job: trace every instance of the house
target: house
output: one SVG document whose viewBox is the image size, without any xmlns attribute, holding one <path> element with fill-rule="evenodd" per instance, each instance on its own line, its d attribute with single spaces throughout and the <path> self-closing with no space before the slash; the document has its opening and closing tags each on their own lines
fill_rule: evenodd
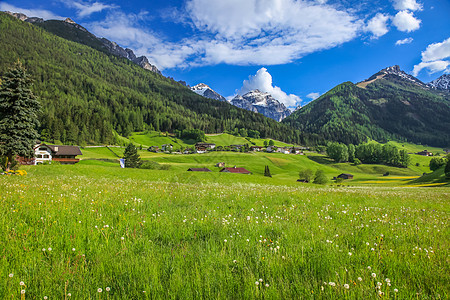
<svg viewBox="0 0 450 300">
<path fill-rule="evenodd" d="M 418 154 L 416 155 L 429 156 L 433 156 L 433 155 L 432 153 L 427 151 L 428 150 L 424 150 L 422 151 L 421 151 L 415 154 Z"/>
<path fill-rule="evenodd" d="M 157 146 L 150 146 L 147 150 L 147 151 L 154 152 L 158 152 L 159 151 L 159 147 Z"/>
<path fill-rule="evenodd" d="M 275 151 L 281 153 L 286 154 L 290 154 L 290 148 L 282 147 L 279 148 Z"/>
<path fill-rule="evenodd" d="M 218 162 L 215 166 L 217 167 L 224 168 L 225 166 L 225 162 Z"/>
<path fill-rule="evenodd" d="M 263 147 L 261 146 L 251 146 L 250 149 L 252 151 L 258 151 L 258 152 L 263 150 Z"/>
<path fill-rule="evenodd" d="M 305 179 L 298 179 L 297 182 L 305 183 L 309 183 L 309 181 Z"/>
<path fill-rule="evenodd" d="M 216 144 L 212 143 L 206 143 L 200 142 L 195 144 L 195 148 L 198 150 L 211 150 L 215 148 L 216 146 Z"/>
<path fill-rule="evenodd" d="M 40 145 L 36 145 L 34 149 L 35 151 L 35 164 L 54 161 L 58 161 L 62 164 L 74 164 L 80 161 L 75 157 L 82 154 L 78 146 L 54 145 L 50 145 L 42 144 Z"/>
<path fill-rule="evenodd" d="M 171 144 L 163 144 L 161 147 L 162 151 L 168 151 L 173 149 L 173 145 Z"/>
<path fill-rule="evenodd" d="M 238 151 L 243 147 L 245 146 L 243 145 L 230 145 L 229 148 L 230 146 L 231 150 Z"/>
<path fill-rule="evenodd" d="M 343 173 L 339 175 L 338 174 L 337 178 L 348 179 L 353 179 L 354 176 L 351 174 L 345 173 Z"/>
<path fill-rule="evenodd" d="M 277 151 L 277 147 L 273 146 L 269 146 L 266 148 L 266 152 L 270 152 L 269 153 Z"/>
<path fill-rule="evenodd" d="M 213 172 L 210 169 L 206 168 L 190 168 L 186 171 L 202 172 Z"/>
<path fill-rule="evenodd" d="M 252 173 L 244 168 L 238 168 L 235 166 L 231 168 L 224 168 L 219 171 L 220 172 L 232 173 L 243 174 L 252 174 Z"/>
</svg>

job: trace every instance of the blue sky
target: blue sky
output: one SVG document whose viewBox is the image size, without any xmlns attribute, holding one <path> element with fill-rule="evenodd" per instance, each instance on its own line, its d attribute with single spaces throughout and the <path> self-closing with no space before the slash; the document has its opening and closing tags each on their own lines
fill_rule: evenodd
<svg viewBox="0 0 450 300">
<path fill-rule="evenodd" d="M 382 1 L 318 0 L 305 1 L 287 0 L 166 0 L 162 1 L 70 0 L 0 0 L 0 10 L 7 10 L 50 19 L 62 19 L 69 17 L 99 37 L 106 37 L 122 46 L 131 48 L 139 55 L 146 55 L 164 74 L 192 85 L 203 82 L 227 98 L 257 88 L 269 93 L 292 109 L 299 104 L 304 105 L 312 99 L 345 81 L 357 82 L 365 79 L 385 67 L 397 64 L 405 71 L 426 82 L 450 72 L 450 0 L 386 0 Z"/>
</svg>

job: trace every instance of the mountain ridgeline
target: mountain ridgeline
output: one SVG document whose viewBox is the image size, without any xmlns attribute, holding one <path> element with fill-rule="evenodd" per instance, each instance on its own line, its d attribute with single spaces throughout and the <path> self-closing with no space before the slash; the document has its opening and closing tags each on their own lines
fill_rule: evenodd
<svg viewBox="0 0 450 300">
<path fill-rule="evenodd" d="M 196 94 L 186 87 L 168 78 L 142 68 L 128 59 L 114 55 L 80 43 L 67 40 L 48 32 L 41 27 L 22 21 L 5 13 L 0 13 L 0 39 L 2 43 L 0 54 L 0 76 L 19 59 L 24 64 L 34 80 L 33 93 L 40 98 L 42 106 L 39 131 L 44 139 L 76 144 L 95 143 L 115 143 L 114 131 L 126 136 L 133 131 L 148 129 L 171 132 L 186 129 L 200 129 L 207 133 L 214 133 L 243 128 L 260 131 L 261 137 L 268 137 L 294 143 L 313 144 L 324 140 L 315 134 L 304 134 L 286 124 L 282 124 L 258 114 L 234 107 L 226 102 L 207 99 Z"/>
<path fill-rule="evenodd" d="M 408 141 L 415 143 L 445 147 L 450 146 L 450 91 L 443 88 L 446 82 L 445 77 L 441 80 L 435 82 L 436 87 L 424 83 L 412 76 L 400 70 L 398 66 L 393 66 L 382 70 L 364 81 L 357 84 L 346 82 L 337 86 L 314 101 L 297 110 L 290 116 L 283 120 L 284 123 L 306 132 L 321 134 L 327 139 L 347 143 L 359 144 L 368 138 L 383 142 L 390 140 Z"/>
</svg>

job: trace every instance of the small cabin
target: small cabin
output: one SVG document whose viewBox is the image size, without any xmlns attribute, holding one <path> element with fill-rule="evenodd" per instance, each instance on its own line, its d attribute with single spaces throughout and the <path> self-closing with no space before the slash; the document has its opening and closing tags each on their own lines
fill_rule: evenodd
<svg viewBox="0 0 450 300">
<path fill-rule="evenodd" d="M 159 147 L 157 146 L 150 146 L 147 150 L 147 151 L 154 152 L 158 152 L 159 151 Z"/>
<path fill-rule="evenodd" d="M 338 175 L 337 178 L 348 179 L 353 179 L 354 175 L 346 173 L 341 173 L 343 174 Z"/>
<path fill-rule="evenodd" d="M 415 154 L 418 154 L 416 155 L 427 156 L 433 156 L 433 153 L 430 152 L 426 150 L 422 150 L 424 151 L 421 151 Z"/>
<path fill-rule="evenodd" d="M 251 146 L 250 149 L 251 151 L 255 151 L 259 152 L 263 150 L 263 147 L 261 146 Z"/>
<path fill-rule="evenodd" d="M 224 168 L 219 171 L 220 172 L 232 173 L 241 174 L 252 174 L 252 173 L 244 168 L 238 168 L 235 166 L 231 168 Z"/>
<path fill-rule="evenodd" d="M 201 172 L 213 172 L 210 169 L 206 168 L 190 168 L 186 171 Z"/>
<path fill-rule="evenodd" d="M 76 156 L 83 155 L 78 146 L 54 145 L 39 144 L 35 146 L 34 151 L 35 149 L 35 164 L 38 164 L 46 162 L 57 161 L 63 164 L 74 164 L 80 161 Z"/>
</svg>

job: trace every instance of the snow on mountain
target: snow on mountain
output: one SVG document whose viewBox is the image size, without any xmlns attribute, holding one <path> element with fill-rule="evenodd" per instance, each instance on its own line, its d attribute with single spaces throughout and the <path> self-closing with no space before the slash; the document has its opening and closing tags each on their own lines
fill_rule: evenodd
<svg viewBox="0 0 450 300">
<path fill-rule="evenodd" d="M 262 114 L 267 117 L 271 118 L 279 122 L 280 121 L 290 115 L 291 111 L 285 107 L 285 105 L 281 103 L 270 95 L 269 93 L 265 93 L 258 90 L 252 90 L 242 96 L 238 95 L 231 100 L 230 103 L 238 107 L 251 111 Z"/>
<path fill-rule="evenodd" d="M 432 88 L 442 90 L 450 90 L 450 74 L 444 74 L 438 78 L 434 80 L 427 84 Z"/>
<path fill-rule="evenodd" d="M 200 95 L 204 97 L 216 100 L 222 101 L 226 101 L 226 99 L 222 96 L 213 90 L 207 85 L 203 83 L 201 83 L 191 87 L 191 90 Z"/>
</svg>

